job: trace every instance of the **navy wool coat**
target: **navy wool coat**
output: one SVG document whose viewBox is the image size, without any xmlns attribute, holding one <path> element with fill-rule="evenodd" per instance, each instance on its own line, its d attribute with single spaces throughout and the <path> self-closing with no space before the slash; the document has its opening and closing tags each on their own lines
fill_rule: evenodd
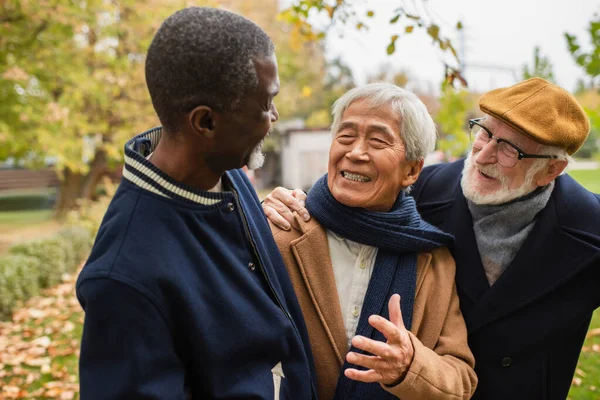
<svg viewBox="0 0 600 400">
<path fill-rule="evenodd" d="M 475 370 L 480 380 L 473 399 L 566 399 L 582 346 L 594 310 L 600 306 L 600 196 L 587 191 L 568 175 L 558 177 L 551 197 L 546 207 L 538 214 L 536 223 L 512 262 L 491 288 L 487 281 L 474 235 L 471 215 L 459 183 L 464 163 L 462 159 L 454 163 L 435 165 L 424 169 L 412 193 L 422 216 L 426 221 L 455 236 L 455 245 L 450 249 L 456 261 L 456 279 L 461 308 L 468 328 L 469 344 L 476 361 Z"/>
</svg>

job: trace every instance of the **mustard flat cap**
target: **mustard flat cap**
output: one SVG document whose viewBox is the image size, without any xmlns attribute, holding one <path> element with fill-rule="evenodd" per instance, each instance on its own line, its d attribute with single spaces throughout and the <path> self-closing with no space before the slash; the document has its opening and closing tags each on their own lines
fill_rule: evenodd
<svg viewBox="0 0 600 400">
<path fill-rule="evenodd" d="M 541 78 L 531 78 L 509 87 L 496 89 L 483 94 L 480 99 L 479 106 L 483 112 L 500 120 L 518 131 L 531 137 L 537 142 L 562 148 L 570 155 L 576 152 L 583 144 L 588 136 L 590 129 L 589 121 L 584 111 L 572 94 L 565 90 Z"/>
</svg>

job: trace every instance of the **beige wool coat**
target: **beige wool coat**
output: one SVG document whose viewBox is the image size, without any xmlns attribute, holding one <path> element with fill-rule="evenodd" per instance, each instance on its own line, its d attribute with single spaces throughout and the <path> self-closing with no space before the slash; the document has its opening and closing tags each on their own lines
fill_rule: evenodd
<svg viewBox="0 0 600 400">
<path fill-rule="evenodd" d="M 468 399 L 475 391 L 477 380 L 474 370 L 474 358 L 468 346 L 466 326 L 460 310 L 455 283 L 455 263 L 447 248 L 441 248 L 419 254 L 417 264 L 417 283 L 410 336 L 414 349 L 414 358 L 405 378 L 401 383 L 393 387 L 381 387 L 403 400 Z M 348 351 L 347 340 L 328 245 L 326 230 L 313 218 L 307 223 L 295 215 L 301 230 L 284 231 L 269 223 L 286 266 L 300 304 L 306 323 L 315 364 L 319 399 L 326 400 L 333 398 L 343 362 Z"/>
</svg>

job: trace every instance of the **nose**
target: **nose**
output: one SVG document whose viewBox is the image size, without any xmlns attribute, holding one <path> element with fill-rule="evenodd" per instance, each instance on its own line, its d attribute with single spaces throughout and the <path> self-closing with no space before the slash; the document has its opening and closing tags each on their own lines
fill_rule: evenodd
<svg viewBox="0 0 600 400">
<path fill-rule="evenodd" d="M 279 120 L 279 114 L 277 109 L 275 105 L 273 103 L 272 107 L 271 118 L 271 122 L 273 123 Z"/>
<path fill-rule="evenodd" d="M 362 140 L 356 140 L 351 149 L 346 153 L 346 157 L 352 161 L 368 161 L 369 157 L 367 149 L 367 145 L 366 141 Z"/>
<path fill-rule="evenodd" d="M 479 164 L 482 165 L 494 164 L 497 163 L 497 147 L 496 149 L 497 144 L 496 140 L 492 139 L 487 143 L 485 145 L 476 155 L 475 161 Z"/>
</svg>

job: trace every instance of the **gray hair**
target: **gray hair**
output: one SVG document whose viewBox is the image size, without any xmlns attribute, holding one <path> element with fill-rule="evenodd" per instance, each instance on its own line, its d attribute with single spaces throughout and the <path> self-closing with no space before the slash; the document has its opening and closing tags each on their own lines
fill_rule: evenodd
<svg viewBox="0 0 600 400">
<path fill-rule="evenodd" d="M 400 124 L 399 128 L 402 140 L 405 146 L 406 158 L 409 161 L 423 160 L 427 154 L 434 150 L 437 136 L 436 126 L 425 105 L 414 93 L 389 83 L 372 83 L 349 90 L 335 102 L 332 108 L 333 122 L 331 129 L 333 135 L 337 132 L 341 123 L 342 116 L 346 109 L 355 101 L 364 100 L 370 107 L 375 108 L 390 105 L 395 113 L 400 117 Z"/>
<path fill-rule="evenodd" d="M 266 33 L 256 24 L 241 16 L 227 11 L 213 8 L 189 7 L 176 12 L 165 20 L 154 37 L 148 51 L 145 67 L 146 81 L 154 107 L 161 122 L 167 131 L 178 130 L 182 115 L 201 105 L 209 106 L 217 111 L 232 111 L 246 95 L 256 88 L 258 81 L 253 61 L 271 56 L 274 52 L 274 45 Z"/>
</svg>

